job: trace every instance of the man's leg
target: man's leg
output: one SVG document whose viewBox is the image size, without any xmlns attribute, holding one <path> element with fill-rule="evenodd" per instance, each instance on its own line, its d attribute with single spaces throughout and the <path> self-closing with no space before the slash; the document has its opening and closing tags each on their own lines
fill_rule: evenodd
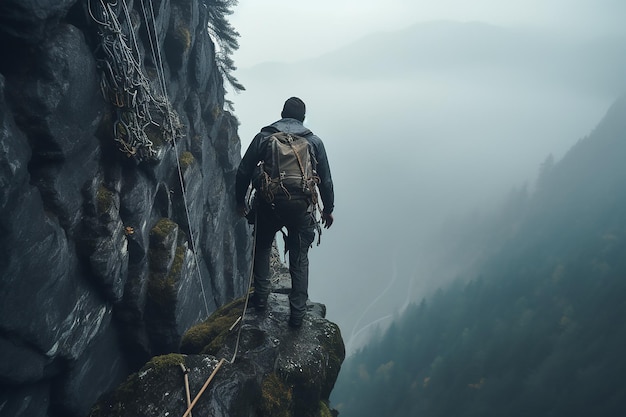
<svg viewBox="0 0 626 417">
<path fill-rule="evenodd" d="M 276 222 L 271 211 L 271 208 L 267 207 L 263 208 L 259 207 L 259 210 L 256 227 L 256 235 L 253 272 L 254 276 L 254 293 L 253 302 L 257 307 L 261 309 L 265 308 L 267 299 L 271 289 L 269 273 L 271 248 L 276 232 Z"/>
<path fill-rule="evenodd" d="M 289 295 L 291 315 L 290 320 L 290 324 L 294 327 L 299 327 L 306 312 L 306 302 L 308 298 L 308 279 L 309 269 L 308 250 L 315 237 L 315 230 L 312 218 L 310 214 L 305 212 L 297 217 L 295 224 L 288 224 L 288 238 L 289 260 L 289 268 L 292 284 L 292 288 Z"/>
</svg>

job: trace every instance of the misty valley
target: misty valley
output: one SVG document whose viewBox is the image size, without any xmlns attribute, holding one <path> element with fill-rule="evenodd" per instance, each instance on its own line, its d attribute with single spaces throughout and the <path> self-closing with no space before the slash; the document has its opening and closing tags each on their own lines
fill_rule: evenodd
<svg viewBox="0 0 626 417">
<path fill-rule="evenodd" d="M 478 221 L 456 223 L 447 236 L 451 261 L 467 252 L 488 254 L 478 263 L 459 273 L 455 281 L 409 307 L 386 329 L 345 361 L 332 397 L 341 415 L 357 416 L 618 416 L 626 411 L 626 384 L 623 379 L 626 368 L 623 351 L 626 341 L 626 222 L 626 165 L 622 162 L 626 151 L 626 97 L 622 97 L 609 110 L 605 117 L 588 137 L 581 140 L 558 162 L 549 157 L 542 166 L 536 187 L 531 191 L 524 187 L 513 191 L 501 208 Z"/>
</svg>

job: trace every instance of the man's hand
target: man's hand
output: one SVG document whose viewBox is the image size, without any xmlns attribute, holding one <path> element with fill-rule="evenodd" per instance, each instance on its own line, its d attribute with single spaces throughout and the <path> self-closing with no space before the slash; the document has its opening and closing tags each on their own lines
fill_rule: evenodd
<svg viewBox="0 0 626 417">
<path fill-rule="evenodd" d="M 332 225 L 334 221 L 333 215 L 330 213 L 328 213 L 322 212 L 322 223 L 326 229 L 330 228 Z"/>
</svg>

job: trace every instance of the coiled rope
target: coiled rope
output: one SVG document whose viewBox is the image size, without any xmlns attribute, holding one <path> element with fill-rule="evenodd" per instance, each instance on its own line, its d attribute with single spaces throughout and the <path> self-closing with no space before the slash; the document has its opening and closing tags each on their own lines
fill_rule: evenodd
<svg viewBox="0 0 626 417">
<path fill-rule="evenodd" d="M 113 122 L 113 136 L 121 151 L 139 161 L 150 159 L 156 155 L 156 151 L 153 147 L 155 138 L 167 143 L 175 142 L 181 135 L 182 127 L 177 114 L 173 109 L 165 91 L 160 94 L 155 91 L 145 75 L 141 63 L 141 57 L 129 11 L 125 0 L 121 0 L 121 6 L 126 22 L 128 37 L 124 32 L 116 11 L 120 6 L 120 1 L 97 0 L 99 7 L 93 9 L 92 0 L 88 0 L 87 5 L 88 11 L 93 20 L 100 26 L 98 32 L 100 39 L 99 50 L 102 56 L 97 62 L 102 72 L 100 87 L 103 95 L 115 108 L 116 112 Z"/>
</svg>

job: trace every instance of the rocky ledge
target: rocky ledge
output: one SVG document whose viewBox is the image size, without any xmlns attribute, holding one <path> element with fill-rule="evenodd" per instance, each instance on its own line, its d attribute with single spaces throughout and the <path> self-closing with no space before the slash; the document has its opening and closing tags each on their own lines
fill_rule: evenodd
<svg viewBox="0 0 626 417">
<path fill-rule="evenodd" d="M 155 357 L 138 372 L 132 375 L 112 393 L 93 407 L 90 417 L 184 416 L 187 409 L 185 374 L 188 378 L 189 396 L 192 403 L 210 376 L 215 375 L 194 406 L 191 415 L 242 417 L 284 416 L 313 417 L 337 415 L 330 407 L 328 400 L 346 353 L 338 325 L 325 319 L 325 306 L 312 302 L 301 329 L 291 329 L 287 324 L 289 313 L 288 297 L 289 279 L 288 271 L 274 261 L 275 285 L 266 311 L 258 312 L 249 307 L 241 323 L 233 327 L 244 309 L 245 298 L 238 299 L 216 311 L 210 318 L 187 331 L 182 340 L 179 353 Z M 236 348 L 236 359 L 231 363 Z M 240 336 L 237 348 L 238 332 Z"/>
</svg>

